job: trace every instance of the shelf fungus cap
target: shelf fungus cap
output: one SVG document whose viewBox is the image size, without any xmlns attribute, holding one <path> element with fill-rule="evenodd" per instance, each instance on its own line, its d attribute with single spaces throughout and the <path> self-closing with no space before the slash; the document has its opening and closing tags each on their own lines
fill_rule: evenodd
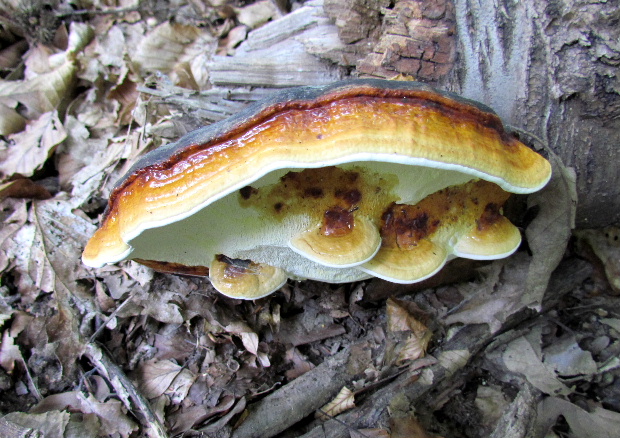
<svg viewBox="0 0 620 438">
<path fill-rule="evenodd" d="M 494 259 L 509 256 L 521 244 L 520 232 L 502 214 L 502 207 L 511 193 L 526 194 L 542 189 L 551 177 L 550 163 L 506 131 L 497 115 L 484 105 L 418 83 L 368 79 L 344 81 L 325 86 L 286 89 L 252 105 L 231 118 L 197 130 L 142 157 L 115 186 L 99 229 L 87 244 L 83 254 L 84 263 L 95 268 L 129 258 L 164 272 L 209 276 L 215 288 L 229 296 L 252 299 L 264 296 L 281 287 L 287 279 L 313 279 L 337 283 L 354 281 L 375 276 L 403 284 L 420 281 L 436 273 L 450 258 Z"/>
</svg>

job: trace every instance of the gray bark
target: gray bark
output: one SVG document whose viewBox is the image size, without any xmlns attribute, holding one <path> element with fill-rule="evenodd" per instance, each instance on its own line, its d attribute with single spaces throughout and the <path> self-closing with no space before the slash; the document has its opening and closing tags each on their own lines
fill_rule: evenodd
<svg viewBox="0 0 620 438">
<path fill-rule="evenodd" d="M 445 85 L 465 96 L 486 103 L 495 109 L 506 122 L 529 131 L 541 138 L 576 172 L 579 201 L 577 215 L 577 227 L 598 227 L 620 222 L 620 90 L 620 6 L 618 0 L 583 2 L 573 0 L 541 1 L 481 0 L 455 0 L 458 57 L 453 72 Z"/>
</svg>

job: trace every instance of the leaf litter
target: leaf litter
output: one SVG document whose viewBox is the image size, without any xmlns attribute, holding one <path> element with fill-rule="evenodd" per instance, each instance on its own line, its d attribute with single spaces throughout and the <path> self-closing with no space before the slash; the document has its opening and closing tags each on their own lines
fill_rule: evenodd
<svg viewBox="0 0 620 438">
<path fill-rule="evenodd" d="M 93 271 L 80 263 L 81 250 L 95 228 L 114 183 L 143 152 L 171 141 L 201 122 L 183 113 L 185 108 L 208 106 L 207 119 L 217 121 L 268 91 L 211 86 L 208 76 L 217 51 L 234 57 L 235 49 L 267 20 L 273 25 L 283 18 L 268 1 L 230 8 L 227 2 L 213 2 L 197 16 L 185 2 L 172 2 L 184 20 L 175 22 L 128 2 L 115 12 L 99 1 L 92 6 L 114 13 L 92 15 L 54 29 L 56 43 L 36 43 L 15 37 L 1 54 L 2 70 L 15 72 L 0 79 L 0 185 L 3 225 L 0 229 L 0 392 L 0 427 L 55 436 L 155 436 L 191 434 L 243 437 L 263 426 L 267 437 L 288 429 L 289 436 L 312 436 L 318 430 L 332 430 L 332 436 L 505 436 L 510 413 L 535 413 L 538 420 L 531 424 L 541 435 L 616 436 L 620 406 L 620 316 L 617 311 L 617 229 L 577 231 L 578 245 L 565 251 L 574 216 L 574 175 L 554 160 L 555 181 L 529 202 L 540 211 L 526 231 L 531 251 L 477 269 L 476 280 L 437 285 L 414 294 L 404 287 L 390 285 L 392 298 L 375 300 L 364 295 L 381 281 L 336 286 L 312 282 L 292 282 L 275 295 L 253 302 L 236 301 L 216 294 L 206 279 L 160 275 L 130 261 Z M 274 406 L 296 410 L 287 416 L 274 411 Z M 313 413 L 323 411 L 328 421 L 313 420 Z"/>
</svg>

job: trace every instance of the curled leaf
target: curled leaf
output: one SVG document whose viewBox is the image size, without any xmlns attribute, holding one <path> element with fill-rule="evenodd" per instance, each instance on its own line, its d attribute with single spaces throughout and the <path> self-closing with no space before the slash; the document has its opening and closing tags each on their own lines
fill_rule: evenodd
<svg viewBox="0 0 620 438">
<path fill-rule="evenodd" d="M 322 420 L 327 420 L 343 412 L 355 407 L 354 398 L 354 393 L 346 387 L 343 387 L 336 397 L 332 401 L 325 405 L 316 412 L 315 417 Z"/>
<path fill-rule="evenodd" d="M 415 316 L 422 317 L 422 313 L 414 303 L 402 300 L 390 298 L 387 303 L 388 330 L 397 340 L 394 349 L 396 356 L 396 363 L 399 364 L 409 360 L 414 360 L 424 356 L 432 335 L 431 331 L 421 322 Z"/>
</svg>

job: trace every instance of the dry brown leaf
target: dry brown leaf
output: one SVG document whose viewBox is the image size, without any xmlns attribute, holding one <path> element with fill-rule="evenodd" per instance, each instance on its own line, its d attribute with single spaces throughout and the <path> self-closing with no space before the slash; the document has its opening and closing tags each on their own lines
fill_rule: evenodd
<svg viewBox="0 0 620 438">
<path fill-rule="evenodd" d="M 266 23 L 277 16 L 278 12 L 274 2 L 270 0 L 261 0 L 235 10 L 237 16 L 237 20 L 242 24 L 252 29 L 256 28 Z"/>
<path fill-rule="evenodd" d="M 413 303 L 408 301 L 389 298 L 386 304 L 386 311 L 388 319 L 388 331 L 395 335 L 401 334 L 394 348 L 396 354 L 395 363 L 400 364 L 409 360 L 416 360 L 424 356 L 432 335 L 429 329 L 417 319 L 415 315 L 423 316 L 419 308 Z M 406 331 L 411 333 L 405 335 Z"/>
<path fill-rule="evenodd" d="M 504 322 L 512 315 L 524 307 L 523 298 L 524 291 L 523 287 L 529 274 L 530 258 L 524 253 L 518 253 L 507 259 L 498 260 L 484 268 L 483 272 L 486 277 L 483 282 L 461 284 L 457 286 L 466 299 L 445 318 L 445 323 L 449 325 L 457 323 L 470 324 L 476 324 L 487 323 L 493 333 L 500 330 Z"/>
<path fill-rule="evenodd" d="M 293 368 L 286 370 L 286 375 L 287 379 L 292 380 L 300 376 L 313 369 L 316 366 L 306 358 L 296 347 L 291 347 L 293 348 L 288 349 L 285 356 L 285 359 L 293 364 Z"/>
<path fill-rule="evenodd" d="M 193 406 L 188 408 L 183 407 L 169 416 L 168 419 L 172 427 L 171 432 L 176 435 L 187 431 L 193 427 L 216 415 L 229 410 L 235 403 L 235 397 L 228 395 L 223 397 L 221 401 L 214 407 L 202 405 Z"/>
<path fill-rule="evenodd" d="M 521 374 L 534 386 L 546 394 L 555 395 L 569 395 L 573 391 L 558 379 L 553 366 L 543 363 L 542 358 L 542 354 L 540 346 L 541 330 L 540 326 L 535 326 L 527 336 L 522 336 L 510 342 L 503 353 L 502 358 L 507 369 L 513 372 Z"/>
<path fill-rule="evenodd" d="M 107 141 L 94 141 L 90 139 L 90 133 L 83 122 L 79 121 L 76 117 L 69 115 L 65 118 L 64 125 L 66 130 L 67 136 L 64 142 L 56 151 L 56 165 L 59 175 L 59 180 L 61 188 L 67 191 L 70 179 L 81 169 L 90 163 L 97 162 L 97 153 L 107 145 Z"/>
<path fill-rule="evenodd" d="M 151 360 L 142 364 L 137 371 L 137 377 L 139 384 L 139 388 L 146 398 L 152 399 L 160 396 L 166 392 L 170 387 L 175 378 L 179 375 L 183 368 L 169 360 Z"/>
<path fill-rule="evenodd" d="M 336 397 L 330 402 L 325 405 L 315 413 L 315 418 L 323 420 L 327 420 L 338 415 L 339 414 L 355 407 L 354 398 L 354 393 L 346 387 L 343 387 Z"/>
<path fill-rule="evenodd" d="M 538 206 L 540 209 L 536 217 L 525 230 L 528 246 L 532 253 L 532 260 L 528 267 L 527 280 L 522 283 L 523 294 L 521 298 L 524 305 L 536 308 L 540 306 L 552 272 L 557 267 L 565 253 L 566 247 L 571 236 L 571 231 L 575 225 L 577 202 L 576 175 L 572 168 L 566 168 L 562 163 L 560 158 L 549 148 L 545 147 L 545 151 L 552 165 L 552 178 L 545 188 L 528 196 L 528 207 Z"/>
<path fill-rule="evenodd" d="M 491 384 L 484 386 L 482 385 L 478 386 L 476 396 L 474 403 L 480 413 L 482 418 L 481 425 L 486 431 L 492 431 L 496 426 L 498 421 L 506 411 L 510 404 L 504 395 L 500 386 Z"/>
<path fill-rule="evenodd" d="M 415 333 L 422 334 L 427 331 L 427 327 L 418 320 L 415 315 L 421 316 L 422 313 L 415 303 L 409 301 L 401 300 L 394 298 L 389 298 L 386 303 L 386 310 L 388 321 L 388 330 L 392 332 L 405 331 L 411 331 Z"/>
<path fill-rule="evenodd" d="M 1 50 L 0 51 L 0 69 L 4 70 L 8 70 L 12 69 L 17 66 L 20 62 L 22 58 L 23 53 L 28 49 L 28 44 L 26 40 L 21 40 L 16 42 Z"/>
<path fill-rule="evenodd" d="M 350 438 L 391 438 L 391 434 L 387 429 L 373 428 L 363 428 L 365 429 L 350 430 Z"/>
<path fill-rule="evenodd" d="M 14 337 L 10 335 L 9 330 L 5 330 L 2 335 L 2 340 L 0 344 L 0 365 L 7 373 L 11 374 L 14 370 L 16 362 L 24 364 L 25 362 L 18 346 L 15 342 Z"/>
<path fill-rule="evenodd" d="M 79 338 L 80 334 L 74 312 L 76 307 L 84 313 L 93 311 L 90 300 L 79 298 L 87 296 L 86 286 L 76 281 L 87 272 L 81 265 L 80 254 L 85 242 L 94 229 L 93 225 L 85 219 L 75 215 L 67 202 L 59 199 L 33 202 L 30 209 L 27 222 L 8 240 L 3 245 L 9 265 L 15 274 L 17 288 L 21 295 L 22 305 L 29 305 L 43 292 L 54 292 L 49 305 L 55 308 L 55 312 L 50 316 L 38 319 L 37 324 L 28 325 L 28 335 L 31 339 L 31 360 L 38 356 L 40 364 L 61 362 L 57 373 L 46 373 L 43 377 L 51 382 L 58 380 L 63 376 L 70 376 L 76 368 L 76 358 L 81 355 L 83 346 Z"/>
<path fill-rule="evenodd" d="M 52 395 L 47 397 L 29 411 L 33 414 L 40 414 L 52 412 L 62 411 L 70 408 L 72 412 L 76 411 L 85 414 L 93 414 L 97 416 L 101 422 L 101 426 L 97 434 L 110 435 L 118 434 L 125 438 L 132 434 L 137 428 L 137 424 L 125 414 L 122 403 L 118 400 L 111 399 L 105 402 L 99 402 L 90 394 L 87 396 L 78 391 L 73 391 Z"/>
<path fill-rule="evenodd" d="M 89 201 L 95 193 L 103 197 L 109 196 L 109 191 L 120 175 L 116 175 L 115 170 L 120 160 L 125 157 L 127 147 L 125 139 L 105 139 L 88 139 L 79 147 L 69 149 L 67 155 L 61 159 L 62 166 L 59 170 L 62 174 L 63 181 L 67 188 L 72 187 L 71 194 L 74 205 L 79 206 L 83 205 Z M 85 163 L 83 153 L 87 153 L 90 147 L 91 159 Z M 105 184 L 103 193 L 99 192 Z"/>
<path fill-rule="evenodd" d="M 48 199 L 52 197 L 48 190 L 44 187 L 34 183 L 31 179 L 18 177 L 17 179 L 0 185 L 0 201 L 8 197 L 17 198 L 37 199 L 42 200 Z"/>
<path fill-rule="evenodd" d="M 5 216 L 3 227 L 0 227 L 0 273 L 3 273 L 15 259 L 14 254 L 15 244 L 14 240 L 16 235 L 27 222 L 28 216 L 27 204 L 25 200 L 7 199 L 1 203 L 3 213 Z"/>
<path fill-rule="evenodd" d="M 30 209 L 28 222 L 15 234 L 12 244 L 7 249 L 19 275 L 18 288 L 22 294 L 32 297 L 41 292 L 54 292 L 67 296 L 79 292 L 78 278 L 86 276 L 86 269 L 82 266 L 80 257 L 83 247 L 95 228 L 89 221 L 73 213 L 71 205 L 66 201 L 59 199 L 34 202 Z"/>
<path fill-rule="evenodd" d="M 431 438 L 435 436 L 428 434 L 414 416 L 407 416 L 405 417 L 392 417 L 390 420 L 390 427 L 391 431 L 390 438 Z"/>
<path fill-rule="evenodd" d="M 132 294 L 131 302 L 118 313 L 118 316 L 125 316 L 146 315 L 154 319 L 163 323 L 176 324 L 182 324 L 184 320 L 178 301 L 179 296 L 177 292 L 161 290 L 155 290 L 140 288 L 134 281 L 124 283 L 116 293 L 123 292 Z"/>
<path fill-rule="evenodd" d="M 246 39 L 248 32 L 248 27 L 244 25 L 240 25 L 231 29 L 228 33 L 226 37 L 220 40 L 219 45 L 218 54 L 223 56 L 230 55 L 234 54 L 234 49 L 242 42 Z"/>
<path fill-rule="evenodd" d="M 133 58 L 143 72 L 149 72 L 160 71 L 166 73 L 171 72 L 178 63 L 186 61 L 184 55 L 187 47 L 202 35 L 202 30 L 197 27 L 166 22 L 158 26 L 148 33 L 141 41 Z"/>
<path fill-rule="evenodd" d="M 605 324 L 609 326 L 619 333 L 620 333 L 620 319 L 616 318 L 602 318 L 600 321 Z"/>
<path fill-rule="evenodd" d="M 602 264 L 604 269 L 606 278 L 610 285 L 616 293 L 620 293 L 620 228 L 616 227 L 609 227 L 602 229 L 579 230 L 574 232 L 581 244 L 587 244 L 591 249 Z"/>
<path fill-rule="evenodd" d="M 27 436 L 32 436 L 37 437 L 41 436 L 46 437 L 64 437 L 68 425 L 70 421 L 70 412 L 52 411 L 40 414 L 32 414 L 20 412 L 13 412 L 8 414 L 3 417 L 4 420 L 25 428 L 32 429 Z M 89 438 L 91 437 L 87 435 L 83 438 Z"/>
<path fill-rule="evenodd" d="M 26 125 L 26 119 L 19 114 L 15 109 L 17 102 L 12 106 L 7 105 L 6 101 L 4 102 L 0 101 L 0 135 L 5 136 L 17 132 L 21 131 Z"/>
<path fill-rule="evenodd" d="M 58 117 L 57 111 L 45 113 L 35 121 L 27 126 L 25 131 L 9 136 L 9 146 L 5 152 L 5 156 L 0 165 L 0 172 L 6 176 L 17 174 L 24 176 L 31 176 L 44 165 L 55 149 L 66 137 L 66 132 Z"/>
<path fill-rule="evenodd" d="M 188 368 L 183 368 L 173 381 L 170 387 L 166 393 L 170 397 L 170 401 L 174 404 L 181 404 L 188 394 L 191 387 L 196 380 L 196 376 Z"/>
<path fill-rule="evenodd" d="M 138 84 L 125 76 L 108 94 L 107 98 L 115 100 L 120 104 L 120 108 L 118 110 L 118 116 L 117 123 L 122 126 L 130 124 L 133 119 L 132 111 L 134 110 L 139 97 Z"/>
<path fill-rule="evenodd" d="M 597 371 L 597 365 L 589 351 L 581 349 L 574 334 L 566 334 L 555 341 L 543 350 L 544 363 L 553 367 L 553 368 L 559 376 L 573 376 L 580 375 L 589 376 L 594 375 Z"/>
<path fill-rule="evenodd" d="M 49 49 L 44 51 L 44 46 L 38 46 L 39 50 L 31 50 L 31 54 L 26 61 L 31 68 L 27 68 L 25 74 L 26 79 L 13 81 L 7 80 L 0 80 L 0 106 L 8 119 L 3 125 L 4 133 L 18 132 L 14 130 L 19 124 L 19 115 L 14 111 L 17 102 L 25 105 L 27 119 L 35 119 L 45 113 L 55 111 L 62 100 L 71 95 L 77 69 L 75 62 L 75 57 L 88 43 L 92 37 L 92 30 L 87 24 L 72 22 L 67 51 L 52 54 Z"/>
<path fill-rule="evenodd" d="M 245 322 L 238 321 L 225 326 L 225 330 L 229 333 L 235 334 L 240 337 L 243 344 L 247 351 L 257 356 L 259 340 L 258 336 Z"/>
<path fill-rule="evenodd" d="M 615 412 L 596 406 L 589 412 L 578 406 L 564 399 L 553 397 L 548 397 L 539 404 L 538 411 L 538 431 L 532 436 L 544 436 L 556 422 L 557 418 L 561 415 L 569 425 L 572 433 L 570 436 L 575 437 L 617 438 L 620 428 L 620 413 Z"/>
<path fill-rule="evenodd" d="M 0 102 L 10 108 L 14 107 L 14 102 L 18 102 L 24 105 L 27 110 L 27 117 L 33 119 L 38 117 L 44 113 L 54 111 L 64 97 L 70 95 L 76 69 L 75 64 L 68 60 L 50 73 L 45 73 L 28 80 L 16 81 L 10 81 L 0 80 Z"/>
</svg>

